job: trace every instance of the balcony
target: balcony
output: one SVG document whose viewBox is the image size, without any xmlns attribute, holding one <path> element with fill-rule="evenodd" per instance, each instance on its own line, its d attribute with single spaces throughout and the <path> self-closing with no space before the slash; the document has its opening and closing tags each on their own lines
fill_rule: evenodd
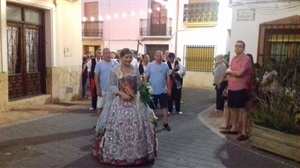
<svg viewBox="0 0 300 168">
<path fill-rule="evenodd" d="M 194 3 L 184 4 L 183 17 L 183 21 L 184 25 L 188 28 L 201 27 L 213 27 L 217 25 L 218 18 L 218 14 L 219 2 L 197 2 L 199 3 Z"/>
<path fill-rule="evenodd" d="M 103 37 L 103 21 L 86 21 L 82 22 L 82 34 L 83 38 L 93 38 L 102 39 Z"/>
<path fill-rule="evenodd" d="M 140 19 L 140 35 L 141 39 L 156 39 L 167 40 L 171 38 L 172 36 L 172 25 L 171 27 L 172 22 L 172 18 L 154 18 L 150 19 Z"/>
</svg>

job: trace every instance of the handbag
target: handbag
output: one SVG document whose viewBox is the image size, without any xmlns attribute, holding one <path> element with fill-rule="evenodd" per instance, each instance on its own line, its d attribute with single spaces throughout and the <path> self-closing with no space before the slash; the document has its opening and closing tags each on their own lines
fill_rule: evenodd
<svg viewBox="0 0 300 168">
<path fill-rule="evenodd" d="M 222 93 L 222 97 L 225 99 L 229 98 L 228 97 L 228 84 L 223 91 Z"/>
</svg>

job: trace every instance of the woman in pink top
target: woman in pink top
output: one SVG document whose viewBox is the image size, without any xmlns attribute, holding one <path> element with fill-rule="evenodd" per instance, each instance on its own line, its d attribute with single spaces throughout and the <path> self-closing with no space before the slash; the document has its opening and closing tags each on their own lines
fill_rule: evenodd
<svg viewBox="0 0 300 168">
<path fill-rule="evenodd" d="M 246 132 L 247 126 L 247 121 L 248 115 L 245 108 L 247 99 L 247 88 L 249 81 L 251 73 L 251 61 L 249 57 L 245 55 L 244 51 L 245 49 L 245 43 L 242 41 L 237 41 L 235 45 L 235 50 L 236 56 L 233 58 L 229 67 L 225 72 L 230 76 L 228 84 L 228 105 L 230 110 L 232 121 L 232 128 L 229 130 L 221 131 L 222 133 L 227 134 L 238 134 L 237 127 L 238 115 L 239 111 L 241 113 L 242 127 L 242 134 L 236 139 L 241 141 L 249 139 Z"/>
</svg>

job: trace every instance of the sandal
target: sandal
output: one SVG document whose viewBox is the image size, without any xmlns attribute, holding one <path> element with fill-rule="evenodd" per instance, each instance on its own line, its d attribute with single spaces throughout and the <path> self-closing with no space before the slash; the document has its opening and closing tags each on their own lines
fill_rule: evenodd
<svg viewBox="0 0 300 168">
<path fill-rule="evenodd" d="M 243 141 L 248 139 L 249 137 L 246 135 L 242 134 L 236 139 L 239 141 Z"/>
<path fill-rule="evenodd" d="M 231 129 L 232 126 L 230 125 L 224 126 L 226 125 L 222 125 L 218 128 L 221 129 Z"/>
<path fill-rule="evenodd" d="M 223 131 L 220 131 L 220 133 L 225 134 L 232 134 L 237 135 L 238 133 L 238 131 L 225 130 L 221 130 Z"/>
</svg>

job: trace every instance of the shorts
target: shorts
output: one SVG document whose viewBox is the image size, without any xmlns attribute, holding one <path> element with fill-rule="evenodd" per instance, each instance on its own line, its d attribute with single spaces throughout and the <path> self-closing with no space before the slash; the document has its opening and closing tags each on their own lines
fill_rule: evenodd
<svg viewBox="0 0 300 168">
<path fill-rule="evenodd" d="M 241 89 L 243 90 L 231 91 L 233 90 L 228 90 L 228 107 L 231 108 L 245 108 L 246 106 L 246 102 L 248 97 L 248 93 L 246 89 Z"/>
<path fill-rule="evenodd" d="M 159 100 L 160 106 L 162 108 L 167 108 L 168 106 L 168 97 L 166 93 L 161 93 L 163 94 L 156 95 L 152 95 L 153 99 L 152 98 L 152 102 L 149 103 L 149 107 L 152 109 L 157 109 L 157 105 Z"/>
<path fill-rule="evenodd" d="M 252 91 L 247 91 L 247 96 L 246 101 L 251 101 L 253 98 L 254 97 Z"/>
<path fill-rule="evenodd" d="M 103 92 L 101 98 L 99 95 L 97 98 L 97 108 L 98 108 L 102 109 L 104 106 L 105 102 L 105 98 L 106 94 L 104 93 Z"/>
</svg>

